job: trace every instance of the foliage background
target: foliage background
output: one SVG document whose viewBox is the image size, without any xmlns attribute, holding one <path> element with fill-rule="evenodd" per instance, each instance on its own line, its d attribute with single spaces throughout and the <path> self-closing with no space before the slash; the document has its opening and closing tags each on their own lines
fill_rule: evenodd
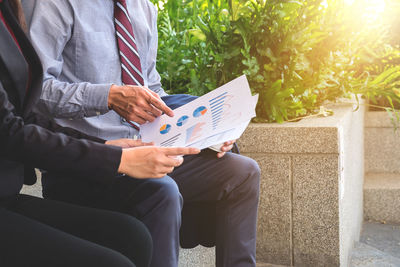
<svg viewBox="0 0 400 267">
<path fill-rule="evenodd" d="M 379 16 L 370 10 L 371 6 L 365 5 L 366 0 L 310 0 L 302 1 L 280 0 L 167 0 L 159 1 L 153 0 L 159 11 L 159 47 L 157 68 L 161 76 L 164 88 L 170 93 L 188 93 L 196 95 L 202 95 L 243 74 L 247 75 L 253 92 L 260 94 L 257 112 L 257 121 L 282 121 L 317 113 L 324 103 L 353 95 L 366 97 L 376 104 L 381 106 L 383 97 L 392 109 L 400 99 L 400 68 L 399 27 L 400 4 L 395 0 L 386 0 L 386 7 L 384 15 Z"/>
</svg>

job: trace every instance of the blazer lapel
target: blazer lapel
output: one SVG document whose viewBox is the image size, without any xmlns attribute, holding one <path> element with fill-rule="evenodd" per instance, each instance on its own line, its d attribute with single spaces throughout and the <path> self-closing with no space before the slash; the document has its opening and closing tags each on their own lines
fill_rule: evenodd
<svg viewBox="0 0 400 267">
<path fill-rule="evenodd" d="M 30 67 L 31 75 L 30 88 L 29 88 L 23 104 L 24 116 L 28 114 L 36 104 L 40 97 L 42 91 L 43 81 L 43 70 L 41 62 L 35 50 L 26 36 L 22 30 L 17 33 L 19 36 L 19 40 L 21 40 L 21 46 L 25 53 L 25 55 L 29 63 Z"/>
<path fill-rule="evenodd" d="M 21 105 L 24 101 L 24 98 L 28 80 L 29 72 L 28 64 L 25 59 L 9 32 L 5 25 L 1 21 L 0 26 L 0 38 L 3 40 L 0 43 L 0 56 L 5 65 L 8 70 L 17 90 Z"/>
<path fill-rule="evenodd" d="M 12 28 L 21 48 L 24 52 L 23 56 L 17 47 L 16 47 L 18 51 L 16 51 L 21 57 L 24 63 L 23 64 L 24 70 L 19 73 L 17 78 L 24 78 L 25 81 L 21 82 L 22 86 L 20 91 L 21 93 L 21 97 L 25 96 L 24 100 L 21 104 L 23 108 L 23 115 L 26 116 L 30 113 L 32 109 L 36 104 L 40 96 L 42 89 L 42 78 L 43 74 L 42 65 L 40 60 L 33 47 L 25 34 L 12 14 L 9 6 L 7 0 L 6 0 L 1 4 L 4 4 L 2 9 L 4 13 L 8 16 L 8 21 L 11 27 Z M 29 65 L 30 67 L 31 76 L 30 87 L 26 93 L 26 88 L 28 80 L 29 74 Z"/>
</svg>

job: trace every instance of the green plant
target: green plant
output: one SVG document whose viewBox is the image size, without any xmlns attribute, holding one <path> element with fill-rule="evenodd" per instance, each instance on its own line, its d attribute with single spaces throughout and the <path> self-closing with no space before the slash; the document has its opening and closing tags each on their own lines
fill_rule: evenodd
<svg viewBox="0 0 400 267">
<path fill-rule="evenodd" d="M 359 6 L 362 0 L 354 0 L 353 7 L 344 5 L 343 1 L 327 0 L 311 0 L 305 1 L 283 0 L 191 0 L 187 1 L 170 0 L 157 2 L 159 9 L 159 33 L 160 37 L 158 69 L 162 77 L 164 86 L 170 93 L 188 93 L 201 95 L 242 74 L 247 74 L 253 92 L 261 94 L 257 108 L 257 121 L 282 121 L 319 112 L 324 103 L 353 95 L 366 97 L 379 106 L 379 98 L 386 98 L 393 109 L 399 100 L 399 76 L 400 51 L 390 33 L 393 26 L 388 18 L 367 23 L 360 19 L 362 12 L 358 16 L 353 14 L 354 10 L 363 10 L 363 6 Z"/>
<path fill-rule="evenodd" d="M 240 72 L 241 60 L 241 39 L 239 34 L 235 34 L 227 10 L 229 4 L 225 1 L 218 1 L 210 5 L 205 1 L 182 1 L 173 0 L 165 2 L 155 1 L 159 8 L 159 44 L 158 69 L 162 78 L 165 89 L 172 93 L 190 93 L 196 95 L 201 95 L 232 79 Z"/>
</svg>

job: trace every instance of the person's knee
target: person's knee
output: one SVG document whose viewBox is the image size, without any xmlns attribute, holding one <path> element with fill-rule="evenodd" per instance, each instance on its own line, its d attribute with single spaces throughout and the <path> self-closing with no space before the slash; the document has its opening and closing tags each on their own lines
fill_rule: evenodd
<svg viewBox="0 0 400 267">
<path fill-rule="evenodd" d="M 134 247 L 139 244 L 144 249 L 151 251 L 152 247 L 152 239 L 150 234 L 146 226 L 141 222 L 135 218 L 129 215 L 120 213 L 122 214 L 118 214 L 118 224 L 114 226 L 118 231 L 124 238 L 128 244 L 125 246 Z"/>
<path fill-rule="evenodd" d="M 174 182 L 170 182 L 172 183 L 166 183 L 159 187 L 159 192 L 158 192 L 164 207 L 170 210 L 176 210 L 180 212 L 182 208 L 183 204 L 183 199 L 179 191 L 179 189 L 176 183 Z"/>
<path fill-rule="evenodd" d="M 257 195 L 259 194 L 260 181 L 261 171 L 259 166 L 257 162 L 254 160 L 250 158 L 247 158 L 246 167 L 247 174 L 248 178 L 247 180 L 248 180 L 249 187 L 252 192 Z"/>
<path fill-rule="evenodd" d="M 250 174 L 250 176 L 252 176 L 254 180 L 259 182 L 261 174 L 261 170 L 257 162 L 254 160 L 250 158 L 248 158 L 248 168 L 247 168 Z"/>
<path fill-rule="evenodd" d="M 119 214 L 118 219 L 118 223 L 117 227 L 120 234 L 119 241 L 121 245 L 121 252 L 126 256 L 133 261 L 139 266 L 148 266 L 151 260 L 153 244 L 152 243 L 152 238 L 149 231 L 143 223 L 131 216 L 123 214 Z"/>
<path fill-rule="evenodd" d="M 234 174 L 238 180 L 237 182 L 241 184 L 245 184 L 258 191 L 260 180 L 261 171 L 259 166 L 257 162 L 254 160 L 250 158 L 246 157 L 241 157 L 236 159 L 236 161 L 232 164 L 233 170 L 232 170 Z"/>
</svg>

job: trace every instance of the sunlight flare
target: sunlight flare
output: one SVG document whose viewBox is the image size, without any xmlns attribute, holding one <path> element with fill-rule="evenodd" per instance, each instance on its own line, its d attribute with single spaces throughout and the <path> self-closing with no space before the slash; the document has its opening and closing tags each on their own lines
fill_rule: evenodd
<svg viewBox="0 0 400 267">
<path fill-rule="evenodd" d="M 347 8 L 353 8 L 355 12 L 356 13 L 360 12 L 361 17 L 369 22 L 373 22 L 381 18 L 386 8 L 386 1 L 384 0 L 344 0 L 345 4 L 349 7 Z"/>
</svg>

